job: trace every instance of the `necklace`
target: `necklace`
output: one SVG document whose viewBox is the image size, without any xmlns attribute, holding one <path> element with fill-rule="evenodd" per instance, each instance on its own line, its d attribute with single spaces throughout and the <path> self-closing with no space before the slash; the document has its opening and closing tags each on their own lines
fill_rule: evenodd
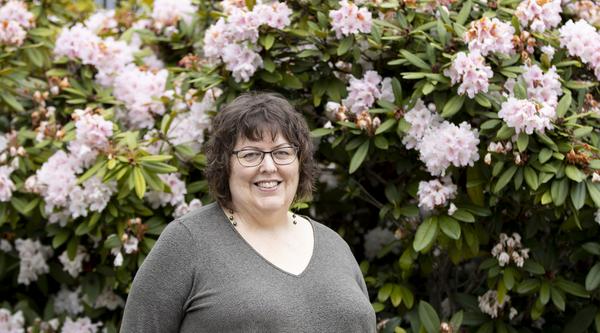
<svg viewBox="0 0 600 333">
<path fill-rule="evenodd" d="M 229 214 L 228 218 L 231 224 L 235 227 L 237 227 L 237 222 L 234 218 L 234 211 L 231 209 L 229 209 Z M 296 215 L 295 213 L 292 213 L 292 221 L 295 226 L 297 224 Z"/>
</svg>

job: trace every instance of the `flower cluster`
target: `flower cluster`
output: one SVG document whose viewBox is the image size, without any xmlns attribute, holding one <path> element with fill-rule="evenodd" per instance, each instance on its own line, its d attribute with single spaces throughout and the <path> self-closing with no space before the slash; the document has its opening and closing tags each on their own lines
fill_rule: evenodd
<svg viewBox="0 0 600 333">
<path fill-rule="evenodd" d="M 435 110 L 435 106 L 431 104 L 431 108 L 426 108 L 423 102 L 419 99 L 412 110 L 406 113 L 405 119 L 411 126 L 409 132 L 403 139 L 403 143 L 407 149 L 414 149 L 420 152 L 420 160 L 426 164 L 428 172 L 434 176 L 444 175 L 447 168 L 451 165 L 458 167 L 471 165 L 480 158 L 479 157 L 477 146 L 479 143 L 478 132 L 476 129 L 472 129 L 470 124 L 463 122 L 458 126 L 447 121 L 443 121 L 433 110 Z"/>
<path fill-rule="evenodd" d="M 493 290 L 489 290 L 483 295 L 478 297 L 479 305 L 479 309 L 484 313 L 489 315 L 493 318 L 497 318 L 499 313 L 510 300 L 510 296 L 505 295 L 501 303 L 498 299 L 497 291 Z"/>
<path fill-rule="evenodd" d="M 453 61 L 449 69 L 444 70 L 444 75 L 450 77 L 453 85 L 459 82 L 462 82 L 458 89 L 458 93 L 462 95 L 466 92 L 469 98 L 474 98 L 477 93 L 482 92 L 487 92 L 489 85 L 489 79 L 493 77 L 493 72 L 490 67 L 485 64 L 485 60 L 477 50 L 469 53 L 459 52 Z"/>
<path fill-rule="evenodd" d="M 592 68 L 597 78 L 600 79 L 600 33 L 597 32 L 595 28 L 583 20 L 580 20 L 575 23 L 570 20 L 559 29 L 560 40 L 560 44 L 562 47 L 566 47 L 570 55 L 580 57 L 582 61 Z"/>
<path fill-rule="evenodd" d="M 83 312 L 84 308 L 81 302 L 80 295 L 81 290 L 79 288 L 73 291 L 69 290 L 65 285 L 62 285 L 60 290 L 54 297 L 54 309 L 56 313 L 60 314 L 64 313 L 70 316 L 75 316 L 80 313 Z"/>
<path fill-rule="evenodd" d="M 84 25 L 95 34 L 101 34 L 111 32 L 117 32 L 118 23 L 115 18 L 115 10 L 101 10 L 97 11 L 84 21 Z"/>
<path fill-rule="evenodd" d="M 14 169 L 13 167 L 4 165 L 5 166 L 0 166 L 0 202 L 9 202 L 12 197 L 12 192 L 16 189 L 15 185 L 11 179 L 10 176 Z"/>
<path fill-rule="evenodd" d="M 114 79 L 114 96 L 125 104 L 126 114 L 120 114 L 120 119 L 134 129 L 147 128 L 152 128 L 155 122 L 153 115 L 162 115 L 165 111 L 165 107 L 160 98 L 165 92 L 167 82 L 168 72 L 166 69 L 156 71 L 144 70 L 132 64 L 124 67 L 120 74 Z"/>
<path fill-rule="evenodd" d="M 427 182 L 423 181 L 419 182 L 418 192 L 417 193 L 419 202 L 417 206 L 431 210 L 437 207 L 443 207 L 447 205 L 449 201 L 455 198 L 457 191 L 457 186 L 453 184 L 451 179 L 448 177 L 444 177 L 441 181 L 437 179 L 431 180 Z"/>
<path fill-rule="evenodd" d="M 544 134 L 545 129 L 552 129 L 553 127 L 551 120 L 555 118 L 556 114 L 555 110 L 556 109 L 546 104 L 540 104 L 527 100 L 520 100 L 510 96 L 501 106 L 501 110 L 498 112 L 498 116 L 505 121 L 508 126 L 514 128 L 517 133 L 524 132 L 528 134 L 532 134 L 536 130 Z"/>
<path fill-rule="evenodd" d="M 118 295 L 114 293 L 111 289 L 107 287 L 97 297 L 94 304 L 94 308 L 100 308 L 105 307 L 110 310 L 114 310 L 120 307 L 124 306 L 124 300 Z"/>
<path fill-rule="evenodd" d="M 196 11 L 196 7 L 192 5 L 191 0 L 180 0 L 176 1 L 168 0 L 155 0 L 153 4 L 153 10 L 151 16 L 153 20 L 153 26 L 157 31 L 161 31 L 163 28 L 175 26 L 181 20 L 187 24 L 191 24 L 193 15 Z"/>
<path fill-rule="evenodd" d="M 173 218 L 178 218 L 183 216 L 189 212 L 190 212 L 198 208 L 202 207 L 202 203 L 199 199 L 195 198 L 196 199 L 193 199 L 188 203 L 183 202 L 177 206 L 173 213 Z"/>
<path fill-rule="evenodd" d="M 59 256 L 59 260 L 63 266 L 63 270 L 69 273 L 72 277 L 76 278 L 81 273 L 82 269 L 82 265 L 83 261 L 88 260 L 89 256 L 83 246 L 79 245 L 75 257 L 71 260 L 69 257 L 67 251 L 65 251 Z"/>
<path fill-rule="evenodd" d="M 600 26 L 600 4 L 594 1 L 588 0 L 577 0 L 567 4 L 566 8 L 573 12 L 577 17 L 586 21 L 592 25 L 596 26 Z"/>
<path fill-rule="evenodd" d="M 554 108 L 558 105 L 558 96 L 562 95 L 561 84 L 559 80 L 560 78 L 556 71 L 555 66 L 552 66 L 545 74 L 538 65 L 533 65 L 531 66 L 523 65 L 524 72 L 522 76 L 527 86 L 527 95 L 530 100 L 534 100 L 540 103 L 549 105 Z"/>
<path fill-rule="evenodd" d="M 497 258 L 500 266 L 503 267 L 510 263 L 511 261 L 519 267 L 523 267 L 525 260 L 529 258 L 529 249 L 522 246 L 521 241 L 521 237 L 518 233 L 513 233 L 512 238 L 503 233 L 501 233 L 499 243 L 496 244 L 492 250 L 492 255 Z"/>
<path fill-rule="evenodd" d="M 97 323 L 93 323 L 88 317 L 79 318 L 74 321 L 69 317 L 67 317 L 62 328 L 61 333 L 97 333 L 99 328 L 103 324 L 99 322 Z"/>
<path fill-rule="evenodd" d="M 523 0 L 518 6 L 515 12 L 515 16 L 519 19 L 521 26 L 525 27 L 529 26 L 532 31 L 537 32 L 541 32 L 556 27 L 561 21 L 561 17 L 560 15 L 562 11 L 561 0 Z"/>
<path fill-rule="evenodd" d="M 35 22 L 33 14 L 27 10 L 26 4 L 22 1 L 14 0 L 7 1 L 7 3 L 0 7 L 0 24 L 2 27 L 0 30 L 0 44 L 3 44 L 13 46 L 21 46 L 26 38 L 26 29 L 34 28 Z"/>
<path fill-rule="evenodd" d="M 349 83 L 347 98 L 342 100 L 342 104 L 353 113 L 357 115 L 364 111 L 367 111 L 378 99 L 394 102 L 394 97 L 391 82 L 391 78 L 386 78 L 382 80 L 381 76 L 376 71 L 366 71 L 362 80 L 351 76 Z"/>
<path fill-rule="evenodd" d="M 109 86 L 113 83 L 114 77 L 118 75 L 127 65 L 133 62 L 133 53 L 138 50 L 122 41 L 117 41 L 110 37 L 105 39 L 99 38 L 92 30 L 79 23 L 70 28 L 63 28 L 56 40 L 54 54 L 58 56 L 65 56 L 73 60 L 80 60 L 83 65 L 93 65 L 99 71 L 96 75 L 96 80 L 101 84 L 105 86 Z"/>
<path fill-rule="evenodd" d="M 512 40 L 516 30 L 509 24 L 501 21 L 496 18 L 483 17 L 479 20 L 471 22 L 469 30 L 465 33 L 464 38 L 471 52 L 478 51 L 482 56 L 486 56 L 490 53 L 497 53 L 505 55 L 510 55 L 514 53 L 514 46 Z"/>
<path fill-rule="evenodd" d="M 429 128 L 416 148 L 420 153 L 420 158 L 426 165 L 428 172 L 435 176 L 444 175 L 447 168 L 451 165 L 458 167 L 471 166 L 479 159 L 477 146 L 479 143 L 478 133 L 477 129 L 472 129 L 470 124 L 463 122 L 457 126 L 454 124 L 445 121 L 438 126 Z"/>
<path fill-rule="evenodd" d="M 13 314 L 8 310 L 0 307 L 0 332 L 9 333 L 23 333 L 24 331 L 23 327 L 25 322 L 24 317 L 21 311 L 17 311 L 17 312 Z"/>
<path fill-rule="evenodd" d="M 259 47 L 255 45 L 259 35 L 258 28 L 263 25 L 282 30 L 291 23 L 289 17 L 292 12 L 285 3 L 275 3 L 269 4 L 259 4 L 253 7 L 252 11 L 248 11 L 245 7 L 241 9 L 237 7 L 233 7 L 228 18 L 222 18 L 206 30 L 204 41 L 204 55 L 217 64 L 221 61 L 226 64 L 226 69 L 230 71 L 237 82 L 247 82 L 257 69 L 263 66 L 263 61 L 258 53 Z"/>
<path fill-rule="evenodd" d="M 372 22 L 372 14 L 365 8 L 360 8 L 355 4 L 346 0 L 339 1 L 340 9 L 330 11 L 329 16 L 331 20 L 332 27 L 335 32 L 338 39 L 348 36 L 352 34 L 356 34 L 360 32 L 365 33 L 370 33 Z"/>
<path fill-rule="evenodd" d="M 187 192 L 186 186 L 185 182 L 180 179 L 178 174 L 174 173 L 169 174 L 158 174 L 159 178 L 171 189 L 171 193 L 162 192 L 154 191 L 150 191 L 146 192 L 145 197 L 146 201 L 149 202 L 154 209 L 165 206 L 169 204 L 175 207 L 180 204 L 186 202 L 184 197 Z"/>
<path fill-rule="evenodd" d="M 385 228 L 378 226 L 367 232 L 364 236 L 364 245 L 365 257 L 370 260 L 374 259 L 382 248 L 396 239 L 393 232 Z"/>
<path fill-rule="evenodd" d="M 437 127 L 443 120 L 435 111 L 435 105 L 431 104 L 427 108 L 423 101 L 419 99 L 416 103 L 414 107 L 405 114 L 404 118 L 411 126 L 408 132 L 402 140 L 407 149 L 415 149 L 420 141 L 421 141 L 427 130 L 432 127 Z"/>
<path fill-rule="evenodd" d="M 18 283 L 28 285 L 32 282 L 37 280 L 38 276 L 49 272 L 49 267 L 46 261 L 52 256 L 53 252 L 50 246 L 42 245 L 39 240 L 23 239 L 18 238 L 15 242 L 15 247 L 18 252 L 20 259 L 20 268 L 18 278 Z"/>
</svg>

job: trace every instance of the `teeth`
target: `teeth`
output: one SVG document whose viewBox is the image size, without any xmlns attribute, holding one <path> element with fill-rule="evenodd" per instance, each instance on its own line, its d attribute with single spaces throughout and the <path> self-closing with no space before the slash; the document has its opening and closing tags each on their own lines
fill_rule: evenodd
<svg viewBox="0 0 600 333">
<path fill-rule="evenodd" d="M 257 182 L 257 186 L 265 188 L 272 188 L 276 186 L 277 186 L 278 182 L 274 181 L 265 181 L 263 182 Z"/>
</svg>

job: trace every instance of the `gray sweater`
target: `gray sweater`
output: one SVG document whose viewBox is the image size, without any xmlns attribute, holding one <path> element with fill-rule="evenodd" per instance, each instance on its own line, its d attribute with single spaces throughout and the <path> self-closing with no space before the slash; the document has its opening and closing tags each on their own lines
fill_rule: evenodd
<svg viewBox="0 0 600 333">
<path fill-rule="evenodd" d="M 126 304 L 121 329 L 123 333 L 212 332 L 375 332 L 375 314 L 369 301 L 365 283 L 357 263 L 345 241 L 335 232 L 323 225 L 311 220 L 314 232 L 314 246 L 312 258 L 306 269 L 299 275 L 290 274 L 278 268 L 266 260 L 247 243 L 229 222 L 218 205 L 211 204 L 192 212 L 168 225 L 135 276 Z"/>
</svg>

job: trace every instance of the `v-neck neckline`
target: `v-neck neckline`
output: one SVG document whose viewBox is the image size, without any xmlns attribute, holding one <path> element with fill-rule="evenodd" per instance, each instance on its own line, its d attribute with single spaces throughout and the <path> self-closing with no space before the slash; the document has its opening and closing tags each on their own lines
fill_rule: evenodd
<svg viewBox="0 0 600 333">
<path fill-rule="evenodd" d="M 270 261 L 266 258 L 251 245 L 231 223 L 222 209 L 220 209 L 223 217 L 223 220 L 242 242 L 257 256 L 264 262 L 278 271 L 286 275 L 296 278 L 300 278 L 304 276 L 307 271 L 311 268 L 315 259 L 317 248 L 318 238 L 314 222 L 311 218 L 305 216 L 299 215 L 305 218 L 309 222 L 312 229 L 313 244 L 311 256 L 308 263 L 301 273 L 297 274 L 294 274 L 281 268 Z"/>
</svg>

